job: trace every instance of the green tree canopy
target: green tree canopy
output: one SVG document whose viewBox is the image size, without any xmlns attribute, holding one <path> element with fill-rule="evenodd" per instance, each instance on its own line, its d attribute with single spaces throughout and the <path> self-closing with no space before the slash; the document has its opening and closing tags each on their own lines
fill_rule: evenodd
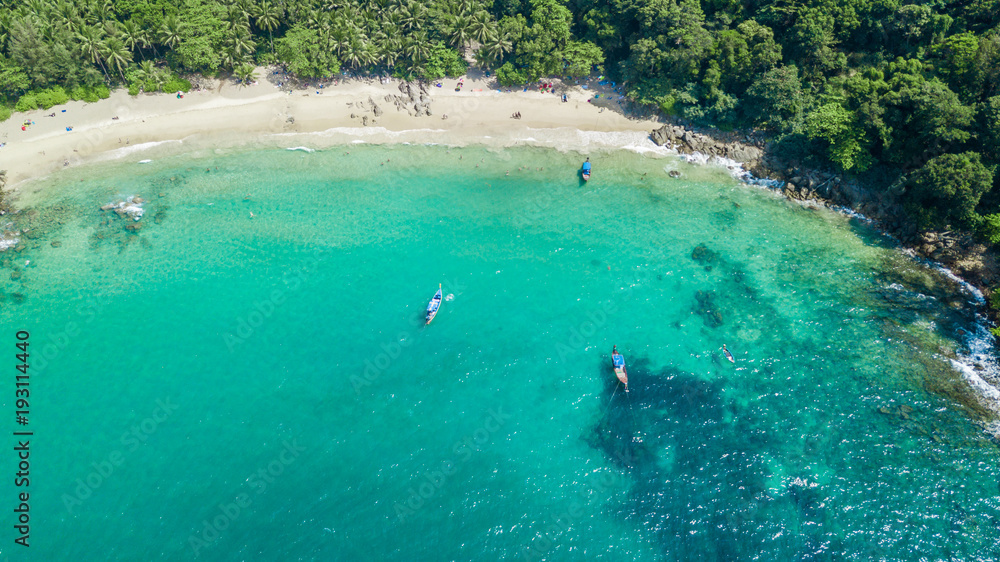
<svg viewBox="0 0 1000 562">
<path fill-rule="evenodd" d="M 749 119 L 759 125 L 776 130 L 780 130 L 789 127 L 798 120 L 805 108 L 806 99 L 799 79 L 798 70 L 795 66 L 780 66 L 764 73 L 748 88 L 743 103 L 743 110 Z"/>
<path fill-rule="evenodd" d="M 810 112 L 805 118 L 804 129 L 807 137 L 811 140 L 817 140 L 824 146 L 827 158 L 841 169 L 847 171 L 855 170 L 862 171 L 870 167 L 871 157 L 863 143 L 864 135 L 853 114 L 838 103 L 827 103 Z"/>
<path fill-rule="evenodd" d="M 324 77 L 340 73 L 340 66 L 339 62 L 318 30 L 309 28 L 299 25 L 292 28 L 281 38 L 275 41 L 275 51 L 279 58 L 285 62 L 289 70 L 300 77 L 307 78 Z"/>
<path fill-rule="evenodd" d="M 909 213 L 924 227 L 968 226 L 973 223 L 976 216 L 976 208 L 981 198 L 992 186 L 993 172 L 982 163 L 978 153 L 965 152 L 957 154 L 943 154 L 932 159 L 910 175 L 906 185 L 905 204 Z"/>
</svg>

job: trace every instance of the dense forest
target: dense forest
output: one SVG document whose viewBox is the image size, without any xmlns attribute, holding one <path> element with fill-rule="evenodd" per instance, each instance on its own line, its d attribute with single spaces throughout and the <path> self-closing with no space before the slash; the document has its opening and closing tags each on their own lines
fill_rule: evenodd
<svg viewBox="0 0 1000 562">
<path fill-rule="evenodd" d="M 280 64 L 301 78 L 326 77 L 343 72 L 392 74 L 404 78 L 432 79 L 464 73 L 470 55 L 505 85 L 522 84 L 547 76 L 582 77 L 597 71 L 623 83 L 632 101 L 654 107 L 668 115 L 725 129 L 766 130 L 786 154 L 809 164 L 855 175 L 903 205 L 912 221 L 922 228 L 959 228 L 977 231 L 993 244 L 1000 244 L 1000 0 L 677 0 L 79 0 L 0 0 L 0 116 L 66 101 L 107 97 L 110 88 L 125 87 L 131 92 L 178 91 L 191 86 L 179 76 L 189 73 L 224 74 L 251 81 L 257 65 Z"/>
</svg>

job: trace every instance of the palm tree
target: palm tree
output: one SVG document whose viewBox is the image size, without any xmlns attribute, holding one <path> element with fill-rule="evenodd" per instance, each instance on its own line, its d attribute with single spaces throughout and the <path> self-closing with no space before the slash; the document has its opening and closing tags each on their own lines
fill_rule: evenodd
<svg viewBox="0 0 1000 562">
<path fill-rule="evenodd" d="M 153 65 L 152 61 L 148 60 L 141 61 L 138 68 L 135 72 L 135 76 L 139 81 L 144 83 L 152 79 L 156 71 L 155 67 Z"/>
<path fill-rule="evenodd" d="M 0 12 L 0 48 L 6 48 L 10 33 L 13 21 L 13 14 L 9 11 Z"/>
<path fill-rule="evenodd" d="M 252 14 L 253 8 L 250 0 L 238 0 L 232 4 L 231 9 L 236 12 L 236 15 L 246 21 L 248 21 Z"/>
<path fill-rule="evenodd" d="M 337 56 L 340 58 L 350 43 L 348 31 L 342 27 L 335 27 L 330 33 L 330 38 L 332 49 Z"/>
<path fill-rule="evenodd" d="M 118 71 L 123 82 L 125 83 L 124 70 L 132 61 L 132 54 L 126 47 L 123 41 L 116 37 L 112 37 L 105 42 L 104 49 L 104 57 L 108 63 L 108 67 Z"/>
<path fill-rule="evenodd" d="M 103 63 L 102 59 L 104 48 L 103 42 L 96 28 L 90 27 L 84 27 L 77 36 L 80 53 L 92 62 L 100 65 L 106 77 L 108 73 Z"/>
<path fill-rule="evenodd" d="M 228 46 L 223 49 L 221 56 L 221 63 L 223 67 L 227 67 L 235 70 L 239 66 L 243 63 L 244 57 L 235 51 L 234 47 Z"/>
<path fill-rule="evenodd" d="M 233 4 L 229 9 L 225 18 L 227 25 L 227 29 L 231 31 L 236 29 L 249 28 L 249 22 L 248 18 L 242 10 Z"/>
<path fill-rule="evenodd" d="M 170 48 L 176 47 L 180 42 L 180 35 L 182 24 L 176 15 L 166 16 L 159 31 L 159 37 L 160 43 Z"/>
<path fill-rule="evenodd" d="M 401 58 L 401 41 L 397 40 L 394 42 L 387 42 L 381 46 L 380 58 L 387 68 L 393 69 L 397 63 Z"/>
<path fill-rule="evenodd" d="M 110 0 L 97 0 L 87 5 L 87 15 L 86 19 L 88 23 L 95 24 L 102 23 L 106 21 L 114 19 L 114 17 L 111 9 L 112 5 Z"/>
<path fill-rule="evenodd" d="M 496 37 L 485 43 L 477 53 L 477 58 L 479 58 L 481 63 L 485 63 L 486 67 L 501 60 L 504 54 L 510 52 L 511 46 L 511 42 L 503 37 Z"/>
<path fill-rule="evenodd" d="M 149 36 L 146 30 L 136 22 L 131 19 L 120 25 L 120 36 L 126 47 L 133 51 L 150 46 Z"/>
<path fill-rule="evenodd" d="M 235 69 L 235 74 L 240 81 L 245 84 L 251 82 L 257 78 L 254 65 L 244 64 Z"/>
<path fill-rule="evenodd" d="M 408 77 L 408 79 L 414 77 L 422 77 L 426 72 L 426 67 L 424 61 L 414 61 L 409 64 L 405 73 Z"/>
<path fill-rule="evenodd" d="M 399 9 L 400 21 L 405 30 L 419 30 L 423 28 L 427 14 L 426 9 L 422 4 L 412 1 Z"/>
<path fill-rule="evenodd" d="M 349 65 L 356 68 L 361 65 L 365 48 L 364 42 L 357 38 L 353 38 L 347 45 L 343 52 L 342 61 Z"/>
<path fill-rule="evenodd" d="M 70 1 L 63 1 L 58 4 L 55 11 L 60 24 L 66 29 L 73 30 L 81 20 L 77 6 Z"/>
<path fill-rule="evenodd" d="M 369 43 L 363 42 L 361 50 L 358 54 L 358 58 L 361 66 L 366 67 L 372 66 L 379 59 L 377 52 Z"/>
<path fill-rule="evenodd" d="M 25 16 L 33 14 L 42 17 L 47 13 L 47 6 L 40 0 L 27 0 L 23 6 L 23 11 L 22 15 Z"/>
<path fill-rule="evenodd" d="M 410 36 L 403 48 L 404 54 L 408 56 L 411 61 L 422 61 L 427 59 L 430 54 L 430 42 L 426 32 L 421 31 Z"/>
<path fill-rule="evenodd" d="M 273 52 L 273 30 L 279 26 L 282 13 L 281 8 L 273 4 L 268 0 L 262 0 L 258 5 L 254 14 L 257 27 L 268 31 L 271 45 L 271 49 Z"/>
<path fill-rule="evenodd" d="M 472 37 L 471 32 L 472 28 L 470 18 L 464 14 L 447 16 L 442 31 L 449 37 L 449 43 L 461 51 Z"/>
<path fill-rule="evenodd" d="M 379 45 L 380 57 L 387 67 L 394 67 L 402 54 L 403 42 L 401 38 L 401 33 L 393 26 L 387 26 L 382 36 L 378 39 L 377 44 Z"/>
<path fill-rule="evenodd" d="M 471 38 L 483 45 L 493 38 L 496 34 L 495 26 L 488 12 L 481 10 L 472 17 L 469 27 Z"/>
<path fill-rule="evenodd" d="M 235 70 L 237 67 L 248 63 L 251 54 L 255 48 L 255 44 L 247 30 L 232 32 L 226 37 L 222 54 L 222 65 Z"/>
</svg>

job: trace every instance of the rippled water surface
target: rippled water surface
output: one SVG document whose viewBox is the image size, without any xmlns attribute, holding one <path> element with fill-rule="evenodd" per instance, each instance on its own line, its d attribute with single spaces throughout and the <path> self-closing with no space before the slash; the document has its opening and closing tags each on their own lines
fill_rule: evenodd
<svg viewBox="0 0 1000 562">
<path fill-rule="evenodd" d="M 1000 554 L 998 450 L 980 426 L 984 413 L 951 360 L 964 355 L 976 321 L 974 301 L 944 276 L 910 261 L 861 224 L 827 211 L 806 209 L 732 180 L 724 171 L 627 153 L 591 154 L 595 176 L 585 185 L 575 175 L 583 156 L 547 150 L 357 145 L 317 152 L 263 151 L 166 156 L 145 165 L 122 161 L 51 178 L 43 194 L 28 194 L 30 234 L 21 253 L 4 252 L 2 320 L 10 350 L 18 328 L 31 332 L 31 548 L 0 547 L 11 560 L 537 560 L 993 560 Z M 97 208 L 133 194 L 147 199 L 139 224 Z M 628 361 L 630 393 L 623 393 L 609 367 L 612 344 Z M 447 297 L 432 325 L 422 326 L 423 309 L 440 282 Z M 4 397 L 6 427 L 14 431 L 13 382 Z M 12 454 L 7 454 L 4 496 L 13 507 Z M 720 352 L 724 342 L 735 356 L 733 365 Z"/>
</svg>

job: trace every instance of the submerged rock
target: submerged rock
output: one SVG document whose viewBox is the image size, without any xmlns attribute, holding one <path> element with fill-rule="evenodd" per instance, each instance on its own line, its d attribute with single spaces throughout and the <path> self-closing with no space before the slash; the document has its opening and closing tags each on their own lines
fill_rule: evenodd
<svg viewBox="0 0 1000 562">
<path fill-rule="evenodd" d="M 691 257 L 700 264 L 707 265 L 715 261 L 716 257 L 716 254 L 703 244 L 700 244 L 693 249 Z"/>
<path fill-rule="evenodd" d="M 130 197 L 101 207 L 102 211 L 112 210 L 122 218 L 130 218 L 138 222 L 142 217 L 144 213 L 142 205 L 144 201 L 141 197 L 135 196 Z"/>
<path fill-rule="evenodd" d="M 696 303 L 695 312 L 702 316 L 707 326 L 713 328 L 720 327 L 724 323 L 722 315 L 714 301 L 716 294 L 712 291 L 699 291 L 695 293 Z"/>
</svg>

